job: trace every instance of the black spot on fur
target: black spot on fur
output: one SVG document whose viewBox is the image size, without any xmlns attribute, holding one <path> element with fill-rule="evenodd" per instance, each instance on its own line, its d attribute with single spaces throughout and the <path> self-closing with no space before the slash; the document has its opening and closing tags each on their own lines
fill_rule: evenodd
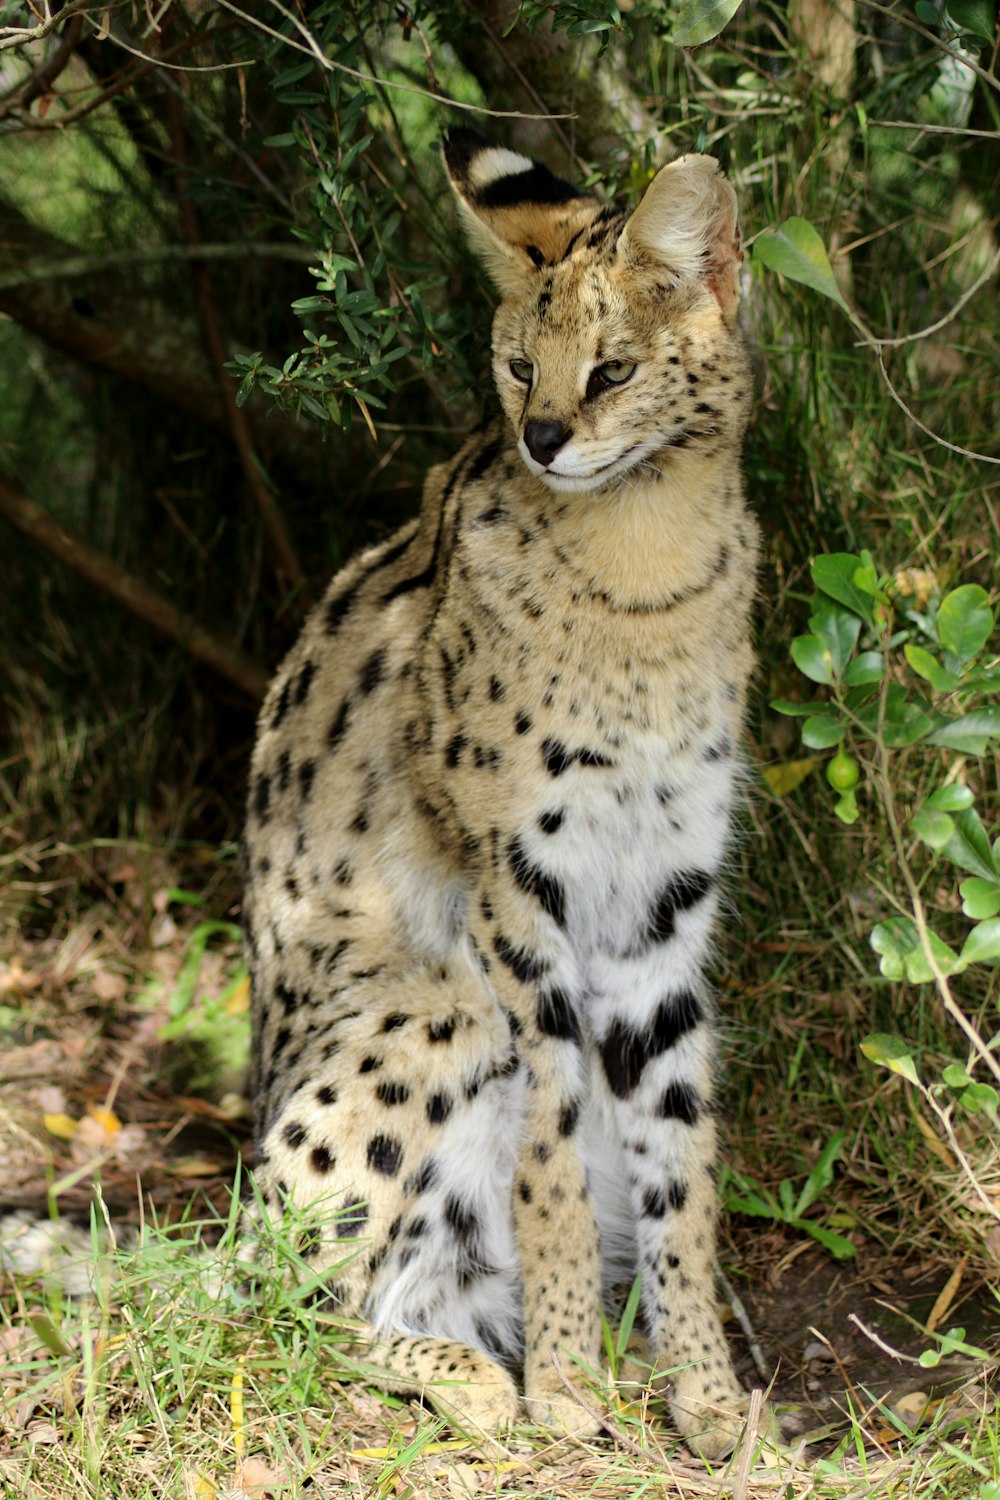
<svg viewBox="0 0 1000 1500">
<path fill-rule="evenodd" d="M 579 1101 L 574 1100 L 563 1107 L 560 1113 L 558 1127 L 560 1136 L 567 1137 L 575 1132 L 579 1120 L 580 1108 Z"/>
<path fill-rule="evenodd" d="M 374 1171 L 387 1177 L 395 1176 L 399 1170 L 402 1161 L 403 1151 L 402 1143 L 397 1139 L 379 1133 L 369 1141 L 366 1156 L 369 1167 Z"/>
<path fill-rule="evenodd" d="M 616 1018 L 599 1047 L 604 1070 L 610 1086 L 617 1097 L 624 1098 L 634 1091 L 649 1060 L 665 1052 L 703 1019 L 703 1011 L 697 997 L 688 990 L 660 1001 L 649 1027 L 638 1031 L 626 1020 Z"/>
<path fill-rule="evenodd" d="M 428 1099 L 426 1110 L 428 1119 L 431 1124 L 440 1124 L 447 1120 L 453 1108 L 453 1100 L 447 1093 L 441 1092 L 433 1095 Z"/>
<path fill-rule="evenodd" d="M 454 1035 L 456 1025 L 455 1016 L 449 1016 L 442 1019 L 438 1019 L 428 1024 L 427 1031 L 428 1041 L 432 1043 L 448 1043 Z"/>
<path fill-rule="evenodd" d="M 515 948 L 503 934 L 495 933 L 493 942 L 494 950 L 503 963 L 510 969 L 522 984 L 528 984 L 538 980 L 546 973 L 549 967 L 548 961 L 540 955 L 530 953 L 526 950 Z"/>
<path fill-rule="evenodd" d="M 521 1199 L 525 1204 L 531 1204 L 533 1196 L 531 1186 L 526 1180 L 522 1179 L 518 1181 L 518 1192 Z"/>
<path fill-rule="evenodd" d="M 526 712 L 522 711 L 517 714 L 514 723 L 515 731 L 519 736 L 529 732 L 532 727 L 532 720 Z"/>
<path fill-rule="evenodd" d="M 298 770 L 299 794 L 302 801 L 308 800 L 311 793 L 315 775 L 315 763 L 311 760 L 304 760 L 300 765 Z"/>
<path fill-rule="evenodd" d="M 382 1064 L 382 1059 L 368 1054 L 362 1061 L 359 1067 L 359 1074 L 366 1074 L 380 1068 Z"/>
<path fill-rule="evenodd" d="M 285 1125 L 282 1131 L 282 1137 L 289 1146 L 296 1149 L 304 1143 L 307 1137 L 304 1127 L 298 1121 L 292 1121 Z"/>
<path fill-rule="evenodd" d="M 638 941 L 630 951 L 630 956 L 639 956 L 653 946 L 667 941 L 674 935 L 677 915 L 690 909 L 708 895 L 715 883 L 714 876 L 706 870 L 679 871 L 669 879 L 658 894 L 651 906 L 644 929 Z"/>
<path fill-rule="evenodd" d="M 395 1012 L 385 1017 L 381 1026 L 381 1030 L 386 1033 L 399 1028 L 406 1024 L 409 1018 L 406 1014 Z"/>
<path fill-rule="evenodd" d="M 337 1230 L 339 1238 L 353 1238 L 362 1233 L 368 1218 L 368 1208 L 365 1201 L 356 1199 L 348 1199 L 343 1204 L 337 1219 Z"/>
<path fill-rule="evenodd" d="M 515 836 L 508 845 L 508 858 L 515 882 L 525 893 L 534 897 L 550 917 L 561 927 L 565 927 L 565 894 L 561 883 L 536 865 L 532 864 L 524 849 L 519 836 Z"/>
<path fill-rule="evenodd" d="M 445 765 L 449 768 L 455 768 L 458 764 L 462 752 L 468 744 L 467 737 L 461 733 L 456 733 L 446 745 L 444 755 Z"/>
<path fill-rule="evenodd" d="M 548 1036 L 578 1042 L 580 1037 L 580 1026 L 570 998 L 562 989 L 556 989 L 543 994 L 539 1000 L 537 1011 L 537 1023 L 539 1031 Z"/>
<path fill-rule="evenodd" d="M 359 686 L 362 696 L 369 696 L 384 679 L 385 671 L 386 649 L 382 647 L 375 650 L 364 663 L 359 673 Z"/>
<path fill-rule="evenodd" d="M 541 749 L 542 758 L 546 769 L 552 776 L 557 777 L 565 772 L 573 763 L 575 756 L 560 742 L 551 738 L 547 738 L 542 742 Z"/>
<path fill-rule="evenodd" d="M 262 775 L 258 778 L 253 795 L 253 806 L 256 814 L 262 822 L 266 822 L 269 814 L 270 795 L 271 785 L 270 776 Z"/>
<path fill-rule="evenodd" d="M 380 1102 L 389 1107 L 401 1105 L 407 1102 L 410 1092 L 408 1086 L 402 1082 L 381 1081 L 376 1091 L 376 1095 Z"/>
<path fill-rule="evenodd" d="M 475 1239 L 478 1226 L 475 1214 L 455 1195 L 449 1195 L 445 1203 L 445 1220 L 460 1241 L 468 1245 Z"/>
<path fill-rule="evenodd" d="M 311 1150 L 309 1159 L 313 1170 L 322 1175 L 328 1173 L 336 1165 L 336 1157 L 325 1145 L 318 1145 Z"/>
<path fill-rule="evenodd" d="M 329 750 L 334 750 L 339 744 L 347 728 L 350 715 L 350 701 L 345 698 L 341 703 L 328 731 L 327 742 Z"/>
<path fill-rule="evenodd" d="M 427 1157 L 421 1164 L 417 1171 L 407 1178 L 403 1186 L 404 1193 L 408 1195 L 420 1195 L 426 1192 L 436 1181 L 438 1174 L 438 1167 L 433 1157 Z"/>
<path fill-rule="evenodd" d="M 690 1126 L 695 1125 L 699 1117 L 701 1104 L 696 1091 L 691 1084 L 674 1082 L 667 1086 L 657 1105 L 655 1112 L 658 1118 L 677 1119 Z"/>
<path fill-rule="evenodd" d="M 309 658 L 302 666 L 294 691 L 294 700 L 295 706 L 301 706 L 306 698 L 317 669 L 315 662 Z"/>
<path fill-rule="evenodd" d="M 538 825 L 545 834 L 552 835 L 562 826 L 565 818 L 565 813 L 563 809 L 558 809 L 547 811 L 538 817 Z"/>
<path fill-rule="evenodd" d="M 466 477 L 466 483 L 473 482 L 481 478 L 491 467 L 502 451 L 502 443 L 497 440 L 486 445 L 480 452 L 471 465 Z"/>
<path fill-rule="evenodd" d="M 615 765 L 614 760 L 598 751 L 584 748 L 576 752 L 576 760 L 582 767 L 595 768 L 609 768 Z"/>
<path fill-rule="evenodd" d="M 335 1104 L 338 1098 L 338 1094 L 336 1089 L 329 1085 L 323 1085 L 316 1090 L 315 1096 L 318 1103 L 329 1106 Z"/>
<path fill-rule="evenodd" d="M 271 729 L 277 729 L 283 721 L 290 705 L 291 693 L 291 679 L 286 679 L 282 687 L 271 722 Z"/>
<path fill-rule="evenodd" d="M 289 784 L 291 772 L 291 759 L 288 749 L 282 751 L 276 764 L 276 773 L 279 792 L 285 792 Z"/>
<path fill-rule="evenodd" d="M 661 1189 L 657 1188 L 647 1188 L 643 1194 L 642 1211 L 646 1217 L 661 1219 L 666 1215 L 666 1200 Z"/>
<path fill-rule="evenodd" d="M 672 1181 L 669 1187 L 668 1196 L 670 1207 L 674 1210 L 678 1212 L 684 1208 L 687 1197 L 687 1188 L 685 1184 L 677 1181 Z"/>
<path fill-rule="evenodd" d="M 502 701 L 506 696 L 506 687 L 495 675 L 491 675 L 488 689 L 490 701 L 497 702 Z"/>
</svg>

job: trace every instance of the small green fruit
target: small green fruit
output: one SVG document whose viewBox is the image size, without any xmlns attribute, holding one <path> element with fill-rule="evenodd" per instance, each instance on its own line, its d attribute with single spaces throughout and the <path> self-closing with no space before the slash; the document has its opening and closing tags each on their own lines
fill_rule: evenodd
<svg viewBox="0 0 1000 1500">
<path fill-rule="evenodd" d="M 840 751 L 831 759 L 826 768 L 827 779 L 831 786 L 839 792 L 844 793 L 851 791 L 857 784 L 859 777 L 859 769 L 856 760 L 847 753 Z"/>
</svg>

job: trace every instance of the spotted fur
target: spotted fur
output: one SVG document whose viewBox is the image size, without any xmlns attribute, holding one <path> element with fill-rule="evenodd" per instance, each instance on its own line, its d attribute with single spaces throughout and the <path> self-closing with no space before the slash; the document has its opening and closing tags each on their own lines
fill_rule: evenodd
<svg viewBox="0 0 1000 1500">
<path fill-rule="evenodd" d="M 492 338 L 501 417 L 428 476 L 421 515 L 336 576 L 267 694 L 252 764 L 246 843 L 246 934 L 253 979 L 259 1184 L 275 1216 L 286 1203 L 329 1210 L 306 1247 L 346 1312 L 373 1325 L 369 1358 L 397 1388 L 420 1388 L 466 1423 L 492 1427 L 515 1417 L 519 1365 L 528 1414 L 566 1429 L 591 1421 L 565 1390 L 575 1368 L 600 1365 L 600 1295 L 641 1270 L 643 1314 L 659 1368 L 671 1371 L 673 1411 L 682 1431 L 712 1454 L 732 1445 L 742 1399 L 716 1313 L 714 1285 L 717 1048 L 704 978 L 730 824 L 747 678 L 757 530 L 745 506 L 738 463 L 752 386 L 737 317 L 739 255 L 734 194 L 709 157 L 684 157 L 659 173 L 632 215 L 604 207 L 525 158 L 459 130 L 448 137 L 444 156 L 462 217 L 502 294 Z"/>
</svg>

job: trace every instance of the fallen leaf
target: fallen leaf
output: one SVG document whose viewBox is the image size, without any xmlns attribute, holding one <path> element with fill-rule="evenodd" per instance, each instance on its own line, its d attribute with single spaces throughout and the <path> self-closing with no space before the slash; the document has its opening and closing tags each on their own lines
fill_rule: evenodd
<svg viewBox="0 0 1000 1500">
<path fill-rule="evenodd" d="M 42 1119 L 43 1127 L 52 1135 L 62 1140 L 69 1141 L 73 1139 L 78 1129 L 78 1122 L 64 1112 L 44 1113 Z"/>
<path fill-rule="evenodd" d="M 968 1253 L 962 1255 L 938 1295 L 927 1319 L 925 1327 L 928 1334 L 933 1333 L 946 1316 L 952 1306 L 968 1261 Z"/>
<path fill-rule="evenodd" d="M 286 1488 L 287 1481 L 259 1459 L 249 1458 L 244 1460 L 240 1466 L 238 1476 L 238 1486 L 240 1493 L 249 1496 L 253 1500 L 264 1500 L 273 1490 Z"/>
<path fill-rule="evenodd" d="M 164 1164 L 166 1171 L 172 1176 L 183 1180 L 210 1177 L 219 1175 L 223 1168 L 223 1163 L 206 1157 L 188 1156 Z"/>
<path fill-rule="evenodd" d="M 109 1137 L 113 1137 L 119 1133 L 122 1127 L 121 1122 L 114 1112 L 101 1106 L 88 1111 L 89 1117 L 96 1121 L 104 1130 Z"/>
<path fill-rule="evenodd" d="M 806 779 L 818 763 L 816 758 L 806 758 L 764 767 L 761 773 L 763 778 L 776 796 L 781 797 L 792 791 Z"/>
<path fill-rule="evenodd" d="M 908 1393 L 895 1402 L 892 1408 L 894 1412 L 907 1426 L 911 1431 L 919 1425 L 933 1407 L 927 1392 L 916 1390 Z"/>
</svg>

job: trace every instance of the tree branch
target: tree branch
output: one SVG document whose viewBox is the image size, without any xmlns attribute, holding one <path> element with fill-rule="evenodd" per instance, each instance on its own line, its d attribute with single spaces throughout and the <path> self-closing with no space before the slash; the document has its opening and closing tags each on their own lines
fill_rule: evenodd
<svg viewBox="0 0 1000 1500">
<path fill-rule="evenodd" d="M 120 568 L 114 561 L 66 531 L 49 514 L 16 492 L 0 477 L 0 515 L 66 565 L 110 596 L 234 685 L 255 702 L 262 699 L 269 676 L 237 647 L 216 637 L 135 576 Z"/>
</svg>

